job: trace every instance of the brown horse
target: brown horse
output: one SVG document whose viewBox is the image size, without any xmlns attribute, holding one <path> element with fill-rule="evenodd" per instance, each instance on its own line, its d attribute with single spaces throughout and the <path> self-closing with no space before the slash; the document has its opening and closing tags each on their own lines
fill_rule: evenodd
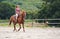
<svg viewBox="0 0 60 39">
<path fill-rule="evenodd" d="M 18 22 L 19 26 L 18 32 L 21 28 L 21 24 L 22 24 L 23 30 L 25 33 L 24 25 L 24 21 L 25 17 L 24 19 L 25 15 L 25 12 L 23 10 L 18 17 L 17 19 L 17 23 L 16 20 L 16 16 L 14 15 L 10 17 L 10 21 L 9 24 L 10 26 L 12 21 L 13 22 L 14 28 L 13 32 L 14 31 L 16 30 L 16 25 Z"/>
</svg>

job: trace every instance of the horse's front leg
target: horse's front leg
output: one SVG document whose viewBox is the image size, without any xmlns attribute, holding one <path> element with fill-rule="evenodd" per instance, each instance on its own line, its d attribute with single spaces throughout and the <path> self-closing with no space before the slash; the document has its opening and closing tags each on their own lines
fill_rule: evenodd
<svg viewBox="0 0 60 39">
<path fill-rule="evenodd" d="M 21 28 L 21 24 L 19 24 L 19 27 L 18 32 Z"/>
<path fill-rule="evenodd" d="M 22 24 L 23 28 L 24 33 L 25 31 L 24 24 Z"/>
</svg>

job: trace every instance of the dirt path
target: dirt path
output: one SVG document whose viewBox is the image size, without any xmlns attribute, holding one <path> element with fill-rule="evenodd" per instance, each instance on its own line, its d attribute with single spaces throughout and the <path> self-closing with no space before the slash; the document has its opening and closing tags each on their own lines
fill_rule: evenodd
<svg viewBox="0 0 60 39">
<path fill-rule="evenodd" d="M 26 32 L 23 32 L 22 29 L 18 32 L 13 32 L 12 30 L 14 29 L 10 27 L 0 27 L 0 39 L 60 39 L 60 28 L 43 28 L 45 29 L 41 28 L 25 28 Z"/>
</svg>

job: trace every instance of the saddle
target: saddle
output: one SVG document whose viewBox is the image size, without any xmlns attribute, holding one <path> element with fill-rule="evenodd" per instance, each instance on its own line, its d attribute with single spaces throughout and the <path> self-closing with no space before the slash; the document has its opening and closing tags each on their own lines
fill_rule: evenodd
<svg viewBox="0 0 60 39">
<path fill-rule="evenodd" d="M 15 19 L 16 19 L 16 15 L 13 15 Z"/>
<path fill-rule="evenodd" d="M 16 15 L 13 15 L 15 19 L 16 19 Z M 17 18 L 20 18 L 18 17 L 22 15 L 20 15 L 19 14 Z"/>
</svg>

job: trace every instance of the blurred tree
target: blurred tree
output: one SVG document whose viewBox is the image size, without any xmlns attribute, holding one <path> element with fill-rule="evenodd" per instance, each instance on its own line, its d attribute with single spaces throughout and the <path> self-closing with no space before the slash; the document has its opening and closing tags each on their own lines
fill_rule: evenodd
<svg viewBox="0 0 60 39">
<path fill-rule="evenodd" d="M 5 0 L 0 0 L 0 2 L 4 1 Z"/>
<path fill-rule="evenodd" d="M 44 19 L 45 18 L 46 19 L 50 18 L 55 19 L 60 18 L 60 14 L 59 16 L 60 12 L 60 0 L 42 0 L 45 2 L 43 3 L 41 8 L 39 7 L 41 9 L 38 13 L 37 18 L 40 19 Z M 56 23 L 60 22 L 60 21 L 48 21 L 51 22 L 58 22 Z"/>
<path fill-rule="evenodd" d="M 51 17 L 49 18 L 60 18 L 60 14 L 59 16 L 60 12 L 60 0 L 43 0 L 46 1 L 46 5 L 47 5 L 50 3 L 50 6 L 48 10 L 49 10 L 48 13 L 49 11 L 48 16 L 51 14 Z M 47 7 L 49 6 L 47 6 L 45 6 Z"/>
<path fill-rule="evenodd" d="M 6 19 L 10 18 L 11 15 L 14 14 L 15 10 L 13 9 L 15 9 L 15 5 L 14 4 L 1 2 L 0 5 L 0 18 L 2 19 Z"/>
</svg>

